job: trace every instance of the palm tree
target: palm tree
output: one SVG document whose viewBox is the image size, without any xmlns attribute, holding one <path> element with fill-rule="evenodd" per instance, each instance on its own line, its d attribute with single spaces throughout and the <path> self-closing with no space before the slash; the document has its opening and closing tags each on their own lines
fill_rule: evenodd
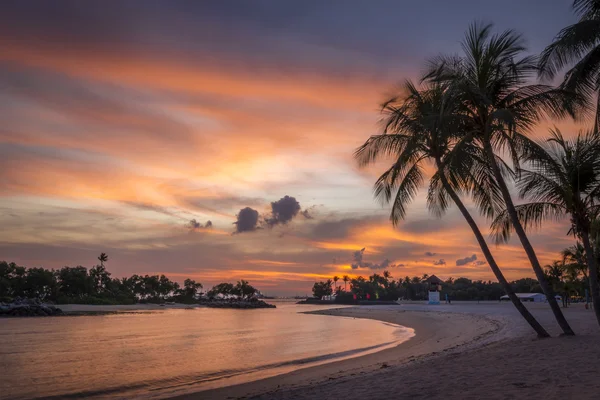
<svg viewBox="0 0 600 400">
<path fill-rule="evenodd" d="M 337 289 L 337 281 L 340 279 L 337 275 L 333 277 L 333 280 L 335 285 L 335 289 Z"/>
<path fill-rule="evenodd" d="M 562 281 L 564 273 L 564 265 L 559 261 L 553 261 L 552 264 L 545 265 L 545 272 L 548 277 L 548 279 L 553 286 L 555 291 L 560 290 L 559 286 Z"/>
<path fill-rule="evenodd" d="M 377 181 L 374 188 L 375 196 L 385 203 L 390 202 L 395 191 L 390 219 L 395 226 L 405 217 L 407 204 L 414 198 L 423 180 L 423 164 L 427 161 L 432 161 L 437 170 L 429 183 L 428 208 L 440 217 L 448 207 L 450 199 L 455 203 L 471 228 L 491 269 L 517 309 L 540 337 L 548 337 L 548 334 L 517 297 L 495 261 L 479 228 L 460 198 L 458 192 L 470 193 L 481 211 L 491 217 L 499 205 L 500 196 L 490 177 L 488 164 L 477 162 L 482 156 L 478 148 L 467 142 L 454 140 L 455 132 L 463 128 L 462 118 L 455 118 L 462 106 L 443 86 L 435 85 L 420 92 L 412 83 L 406 82 L 405 87 L 406 95 L 383 104 L 385 134 L 372 136 L 354 155 L 361 166 L 373 163 L 385 156 L 392 156 L 397 160 Z M 414 277 L 412 283 L 420 283 L 420 278 Z M 406 276 L 405 285 L 411 280 Z"/>
<path fill-rule="evenodd" d="M 585 259 L 585 250 L 582 244 L 578 241 L 575 245 L 566 248 L 561 251 L 562 261 L 565 266 L 571 275 L 578 276 L 580 272 L 584 277 L 585 282 L 588 278 L 587 271 L 587 265 Z"/>
<path fill-rule="evenodd" d="M 600 325 L 600 290 L 598 282 L 598 267 L 590 237 L 592 222 L 600 211 L 598 200 L 600 196 L 600 134 L 596 131 L 581 133 L 573 140 L 566 140 L 558 130 L 554 130 L 545 144 L 540 144 L 524 159 L 531 165 L 531 170 L 520 170 L 521 179 L 516 183 L 522 197 L 529 196 L 534 202 L 520 205 L 515 208 L 518 218 L 525 227 L 537 227 L 546 219 L 554 219 L 563 215 L 569 215 L 572 226 L 571 231 L 581 240 L 589 271 L 590 290 L 597 319 Z M 510 233 L 510 222 L 506 212 L 501 212 L 493 223 L 493 229 L 499 240 L 506 240 Z"/>
<path fill-rule="evenodd" d="M 577 92 L 590 99 L 596 98 L 600 101 L 598 95 L 600 88 L 600 2 L 596 0 L 574 0 L 573 9 L 579 17 L 578 22 L 561 30 L 550 45 L 543 52 L 539 61 L 539 75 L 543 78 L 553 80 L 558 72 L 568 66 L 572 66 L 565 74 L 562 87 Z M 597 103 L 596 107 L 595 130 L 598 130 L 600 123 L 600 109 Z"/>
<path fill-rule="evenodd" d="M 344 291 L 348 290 L 347 289 L 347 282 L 351 280 L 350 279 L 348 275 L 344 275 L 342 278 L 342 279 L 344 282 Z"/>
<path fill-rule="evenodd" d="M 98 258 L 98 259 L 100 262 L 102 267 L 104 267 L 104 262 L 106 262 L 108 261 L 108 257 L 106 253 L 102 252 Z"/>
<path fill-rule="evenodd" d="M 555 298 L 554 292 L 545 278 L 542 267 L 521 223 L 504 176 L 497 152 L 509 151 L 514 167 L 518 167 L 522 155 L 528 151 L 530 141 L 525 136 L 543 116 L 559 117 L 573 116 L 587 105 L 581 98 L 566 90 L 541 84 L 526 85 L 527 81 L 538 73 L 537 59 L 531 56 L 519 57 L 525 50 L 522 37 L 511 30 L 498 34 L 491 34 L 492 25 L 481 25 L 476 23 L 471 25 L 462 44 L 464 55 L 460 57 L 440 57 L 433 61 L 430 71 L 425 77 L 425 81 L 447 83 L 461 100 L 466 109 L 465 117 L 471 120 L 463 134 L 481 148 L 502 196 L 509 218 L 529 260 L 557 321 L 565 335 L 574 335 Z"/>
</svg>

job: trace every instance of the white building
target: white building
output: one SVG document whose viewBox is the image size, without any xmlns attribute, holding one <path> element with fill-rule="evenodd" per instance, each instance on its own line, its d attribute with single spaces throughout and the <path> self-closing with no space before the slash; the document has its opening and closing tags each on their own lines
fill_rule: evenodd
<svg viewBox="0 0 600 400">
<path fill-rule="evenodd" d="M 544 294 L 540 293 L 516 293 L 517 297 L 523 302 L 546 302 L 546 297 Z M 510 300 L 508 296 L 509 295 L 505 295 L 500 298 L 501 301 L 508 301 Z M 558 301 L 562 300 L 562 296 L 556 295 L 555 297 L 557 301 Z"/>
<path fill-rule="evenodd" d="M 540 293 L 516 293 L 517 297 L 523 302 L 544 302 L 546 301 L 546 297 L 544 294 Z M 506 301 L 510 300 L 508 295 L 505 295 L 500 298 L 501 302 L 502 300 L 506 300 Z"/>
</svg>

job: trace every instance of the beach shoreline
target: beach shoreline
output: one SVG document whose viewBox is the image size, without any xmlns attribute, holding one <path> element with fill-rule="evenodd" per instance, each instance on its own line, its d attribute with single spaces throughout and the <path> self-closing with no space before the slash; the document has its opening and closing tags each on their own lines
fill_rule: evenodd
<svg viewBox="0 0 600 400">
<path fill-rule="evenodd" d="M 555 376 L 568 362 L 567 355 L 584 360 L 593 360 L 593 354 L 600 356 L 600 335 L 591 312 L 578 305 L 565 311 L 579 335 L 572 338 L 556 337 L 560 333 L 546 304 L 537 304 L 528 306 L 536 317 L 547 327 L 554 337 L 549 339 L 537 339 L 530 327 L 519 318 L 511 304 L 485 303 L 465 303 L 433 307 L 420 304 L 405 304 L 400 307 L 356 307 L 313 311 L 317 314 L 372 319 L 401 325 L 415 330 L 416 336 L 393 348 L 359 357 L 307 368 L 261 380 L 173 397 L 177 399 L 213 399 L 252 398 L 268 399 L 355 398 L 446 398 L 477 399 L 482 397 L 481 389 L 487 392 L 484 397 L 495 398 L 538 396 L 540 390 L 546 390 L 545 398 L 570 398 L 575 380 L 586 384 L 578 388 L 577 398 L 594 398 L 600 389 L 600 383 L 595 381 L 600 370 L 593 365 L 566 371 Z M 540 381 L 550 382 L 561 382 L 550 388 L 540 387 Z M 450 394 L 460 386 L 460 391 Z"/>
<path fill-rule="evenodd" d="M 283 390 L 332 381 L 345 377 L 352 377 L 383 369 L 395 367 L 453 351 L 459 348 L 480 345 L 501 329 L 501 323 L 491 318 L 463 313 L 442 313 L 435 311 L 406 310 L 401 306 L 363 306 L 359 307 L 331 308 L 305 313 L 362 319 L 368 324 L 371 319 L 408 328 L 415 330 L 415 336 L 397 346 L 369 354 L 310 367 L 263 379 L 240 384 L 196 392 L 173 397 L 175 399 L 200 399 L 243 398 L 274 393 Z"/>
</svg>

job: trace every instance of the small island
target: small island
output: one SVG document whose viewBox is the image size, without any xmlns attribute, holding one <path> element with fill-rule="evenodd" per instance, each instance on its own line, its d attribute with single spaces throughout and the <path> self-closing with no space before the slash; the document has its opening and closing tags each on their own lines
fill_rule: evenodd
<svg viewBox="0 0 600 400">
<path fill-rule="evenodd" d="M 185 279 L 182 286 L 163 275 L 133 275 L 129 277 L 113 278 L 104 265 L 108 262 L 108 256 L 102 252 L 98 258 L 100 263 L 89 269 L 82 266 L 71 267 L 67 266 L 57 270 L 41 268 L 28 268 L 4 261 L 0 261 L 0 317 L 25 317 L 78 315 L 82 313 L 65 311 L 58 306 L 68 304 L 110 306 L 122 305 L 151 304 L 165 306 L 180 304 L 202 307 L 245 309 L 275 308 L 275 305 L 269 304 L 262 300 L 263 294 L 247 281 L 242 279 L 235 284 L 229 283 L 220 283 L 204 293 L 202 284 L 191 279 Z M 86 312 L 86 314 L 98 314 L 95 312 Z"/>
</svg>

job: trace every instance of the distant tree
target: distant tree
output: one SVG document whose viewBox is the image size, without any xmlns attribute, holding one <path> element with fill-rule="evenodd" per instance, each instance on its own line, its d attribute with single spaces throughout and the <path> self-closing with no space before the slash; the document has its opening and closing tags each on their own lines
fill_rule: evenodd
<svg viewBox="0 0 600 400">
<path fill-rule="evenodd" d="M 231 293 L 239 296 L 243 299 L 247 298 L 253 295 L 258 291 L 248 283 L 250 282 L 243 280 L 239 280 Z"/>
<path fill-rule="evenodd" d="M 11 297 L 24 296 L 24 292 L 26 279 L 26 269 L 13 263 L 8 263 L 3 260 L 0 264 L 0 297 Z"/>
<path fill-rule="evenodd" d="M 327 296 L 332 295 L 333 291 L 332 286 L 332 281 L 333 280 L 329 279 L 327 281 L 315 282 L 312 289 L 313 293 L 313 296 L 320 299 L 324 296 Z"/>
<path fill-rule="evenodd" d="M 190 300 L 196 299 L 195 298 L 201 288 L 203 287 L 202 284 L 191 279 L 186 279 L 184 282 L 183 288 L 180 289 L 182 295 L 186 298 Z"/>
<path fill-rule="evenodd" d="M 110 284 L 111 280 L 111 273 L 107 272 L 105 267 L 101 264 L 102 265 L 97 265 L 93 267 L 89 270 L 89 275 L 92 281 L 93 285 L 93 290 L 96 294 L 104 292 Z"/>
<path fill-rule="evenodd" d="M 344 282 L 344 291 L 347 291 L 347 284 L 350 280 L 350 279 L 348 275 L 344 275 L 342 279 Z"/>
<path fill-rule="evenodd" d="M 43 301 L 51 299 L 56 297 L 58 289 L 58 285 L 56 275 L 53 271 L 42 268 L 30 268 L 27 270 L 24 294 L 30 298 L 37 298 Z"/>
<path fill-rule="evenodd" d="M 102 252 L 98 258 L 98 259 L 100 262 L 102 267 L 104 267 L 104 263 L 108 261 L 108 257 L 106 253 Z"/>
<path fill-rule="evenodd" d="M 339 278 L 336 274 L 333 278 L 335 289 L 337 289 L 337 283 L 340 278 Z"/>
<path fill-rule="evenodd" d="M 86 268 L 82 266 L 75 267 L 64 267 L 58 271 L 59 288 L 61 295 L 65 296 L 70 299 L 76 300 L 92 293 L 94 285 L 93 281 L 90 277 Z"/>
<path fill-rule="evenodd" d="M 229 295 L 233 294 L 234 289 L 234 285 L 230 283 L 220 283 L 220 284 L 213 286 L 213 288 L 207 292 L 207 296 L 210 297 L 214 297 L 218 295 L 218 294 L 225 295 Z"/>
</svg>

